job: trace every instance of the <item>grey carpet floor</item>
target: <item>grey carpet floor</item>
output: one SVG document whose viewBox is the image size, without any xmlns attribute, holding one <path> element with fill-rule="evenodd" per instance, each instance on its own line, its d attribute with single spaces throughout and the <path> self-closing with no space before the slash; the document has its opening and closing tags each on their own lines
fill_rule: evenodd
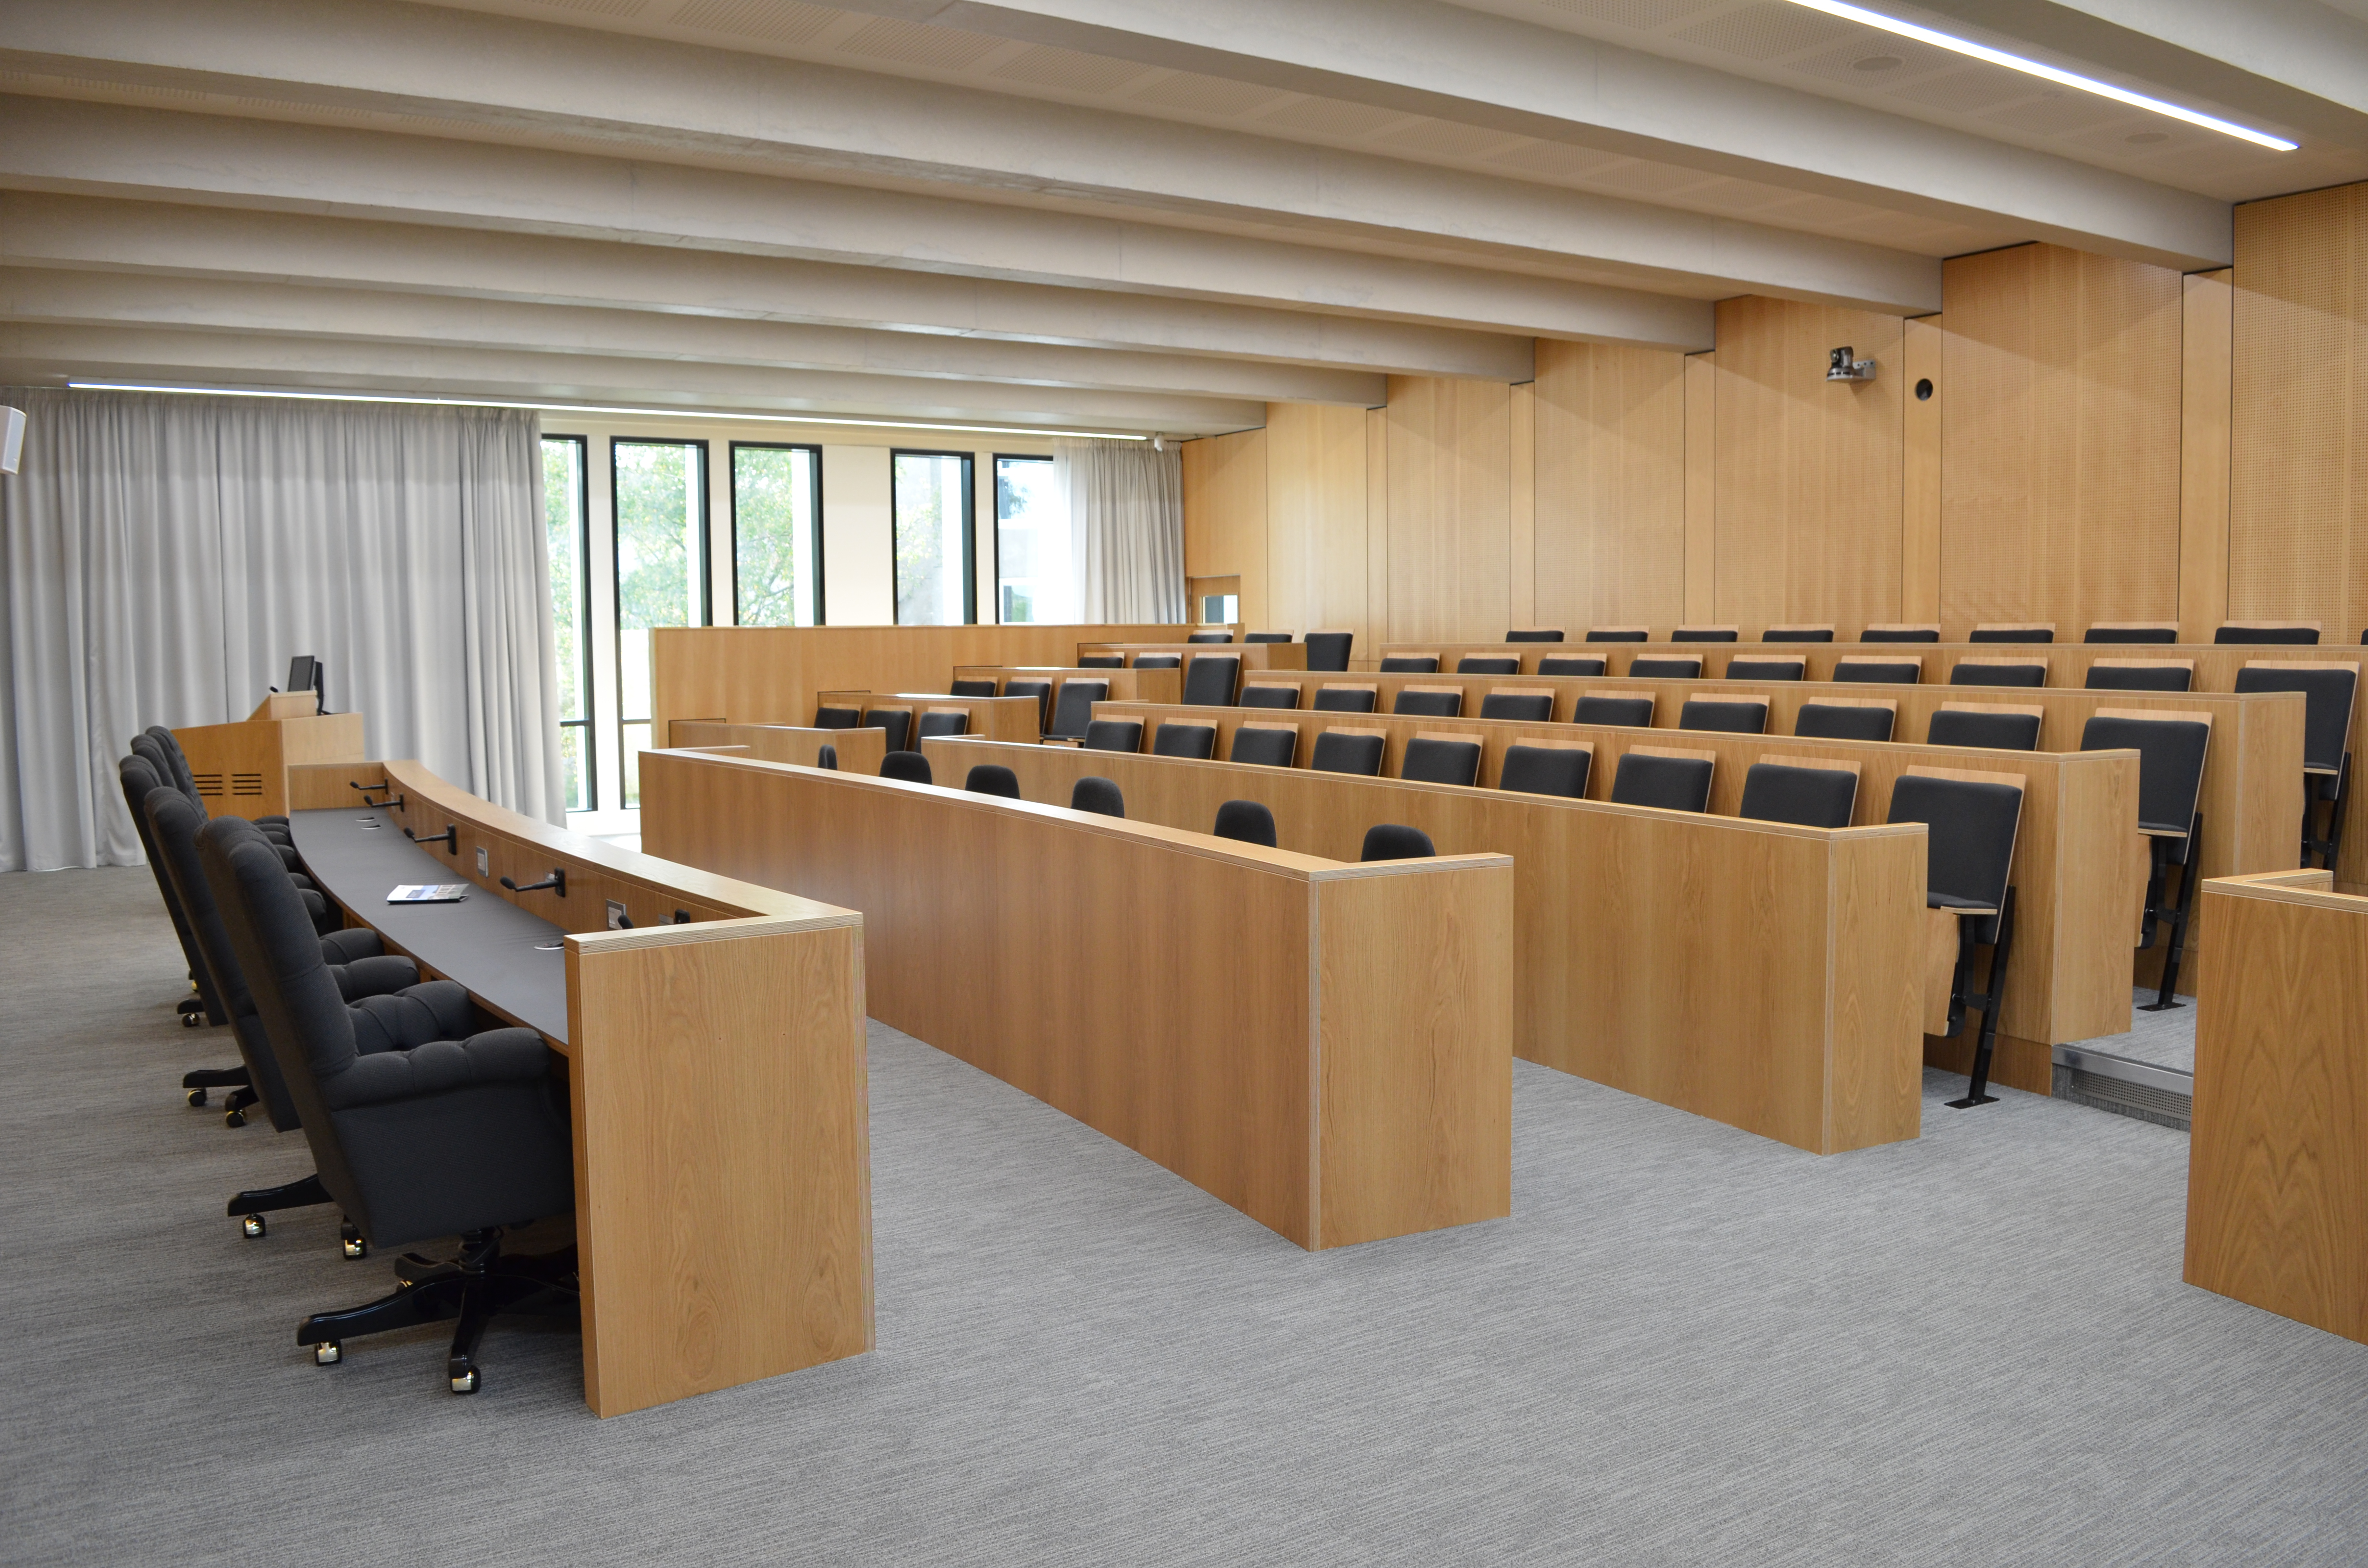
<svg viewBox="0 0 2368 1568">
<path fill-rule="evenodd" d="M 0 878 L 0 1059 L 11 1107 L 0 1168 L 9 1267 L 0 1278 L 0 1556 L 14 1563 L 2358 1563 L 2368 1542 L 2368 1350 L 2180 1282 L 2187 1139 L 2175 1131 L 2011 1092 L 1981 1112 L 1942 1108 L 1963 1080 L 1930 1075 L 1920 1141 L 1823 1160 L 1549 1071 L 1517 1063 L 1513 1219 L 1312 1256 L 1077 1123 L 921 1044 L 875 1025 L 871 1044 L 879 1349 L 872 1356 L 603 1423 L 585 1410 L 572 1336 L 505 1324 L 488 1337 L 484 1394 L 450 1397 L 433 1330 L 357 1346 L 342 1367 L 316 1369 L 291 1342 L 298 1316 L 384 1290 L 385 1260 L 339 1260 L 328 1211 L 291 1214 L 246 1243 L 221 1210 L 232 1189 L 307 1171 L 302 1141 L 181 1107 L 176 1074 L 232 1057 L 215 1031 L 182 1031 L 171 1019 L 180 960 L 142 869 Z"/>
<path fill-rule="evenodd" d="M 2137 1010 L 2156 999 L 2158 991 L 2150 987 L 2134 990 L 2133 1028 L 2129 1032 L 2080 1042 L 2115 1055 L 2191 1074 L 2194 1073 L 2196 1009 L 2192 996 L 2180 998 L 2185 1006 L 2160 1014 Z"/>
</svg>

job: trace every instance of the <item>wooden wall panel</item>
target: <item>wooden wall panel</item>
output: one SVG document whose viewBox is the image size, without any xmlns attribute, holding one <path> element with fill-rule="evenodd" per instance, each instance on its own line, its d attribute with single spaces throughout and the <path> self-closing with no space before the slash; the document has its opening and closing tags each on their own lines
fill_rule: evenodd
<svg viewBox="0 0 2368 1568">
<path fill-rule="evenodd" d="M 1879 623 L 1899 619 L 1903 414 L 1900 319 L 1826 306 L 1749 297 L 1721 301 L 1717 307 L 1714 619 L 1719 621 Z M 1878 363 L 1878 379 L 1870 384 L 1826 381 L 1827 351 L 1843 344 Z"/>
<path fill-rule="evenodd" d="M 1537 624 L 1536 550 L 1537 492 L 1537 390 L 1534 382 L 1513 384 L 1508 393 L 1508 620 L 1511 625 L 1527 626 Z"/>
<path fill-rule="evenodd" d="M 1942 373 L 1943 320 L 1938 316 L 1910 319 L 1904 324 L 1903 354 L 1905 381 L 1900 620 L 1915 623 L 1938 621 L 1941 615 L 1941 550 L 1943 485 L 1941 433 L 1944 383 Z M 1918 384 L 1930 381 L 1930 396 L 1918 398 Z"/>
<path fill-rule="evenodd" d="M 2228 619 L 2231 373 L 2233 296 L 2230 269 L 2191 275 L 2183 279 L 2181 397 L 2180 597 L 2180 641 L 2188 642 L 2209 642 L 2218 625 Z"/>
<path fill-rule="evenodd" d="M 1390 381 L 1386 561 L 1388 602 L 1387 634 L 1392 637 L 1450 637 L 1472 633 L 1500 635 L 1510 623 L 1509 563 L 1509 387 L 1502 383 L 1440 378 L 1392 377 Z"/>
<path fill-rule="evenodd" d="M 1630 622 L 1672 625 L 1683 618 L 1688 565 L 1687 513 L 1688 402 L 1686 357 L 1672 352 L 1591 344 L 1542 341 L 1537 345 L 1535 622 L 1566 627 L 1574 639 L 1589 624 Z"/>
<path fill-rule="evenodd" d="M 1948 261 L 1942 371 L 1951 394 L 1942 429 L 1941 620 L 1944 639 L 1960 639 L 1980 621 L 2055 621 L 2060 640 L 2075 640 L 2091 620 L 2174 619 L 2179 611 L 2181 278 L 2166 268 L 2034 244 Z"/>
<path fill-rule="evenodd" d="M 1367 410 L 1338 405 L 1272 403 L 1267 412 L 1266 615 L 1253 629 L 1286 629 L 1301 633 L 1315 629 L 1351 629 L 1362 644 L 1378 639 L 1368 610 Z"/>
<path fill-rule="evenodd" d="M 2368 437 L 2360 427 L 2368 412 L 2368 185 L 2355 185 L 2239 206 L 2236 212 L 2227 612 L 2232 619 L 2317 619 L 2328 642 L 2354 642 L 2368 620 Z"/>
<path fill-rule="evenodd" d="M 1388 569 L 1389 418 L 1387 408 L 1375 408 L 1366 412 L 1366 519 L 1367 613 L 1372 636 L 1360 635 L 1354 647 L 1367 651 L 1388 635 L 1389 620 Z"/>
<path fill-rule="evenodd" d="M 1238 576 L 1240 583 L 1240 611 L 1245 623 L 1264 626 L 1268 613 L 1268 437 L 1264 428 L 1186 442 L 1179 452 L 1184 465 L 1185 572 L 1187 578 Z"/>
<path fill-rule="evenodd" d="M 1716 363 L 1714 352 L 1688 356 L 1685 362 L 1685 497 L 1683 612 L 1686 621 L 1706 623 L 1714 620 L 1715 596 L 1716 441 Z M 1614 623 L 1626 623 L 1623 617 L 1613 617 Z"/>
</svg>

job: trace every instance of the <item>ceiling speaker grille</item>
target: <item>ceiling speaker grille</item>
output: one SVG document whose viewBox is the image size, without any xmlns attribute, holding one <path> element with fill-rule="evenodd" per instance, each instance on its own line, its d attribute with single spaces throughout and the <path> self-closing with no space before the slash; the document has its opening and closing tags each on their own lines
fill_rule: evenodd
<svg viewBox="0 0 2368 1568">
<path fill-rule="evenodd" d="M 949 28 L 930 27 L 882 17 L 871 22 L 838 44 L 838 51 L 902 63 L 957 71 L 973 64 L 1000 46 L 1003 40 Z"/>
<path fill-rule="evenodd" d="M 843 15 L 839 12 L 793 0 L 689 0 L 671 19 L 675 25 L 788 44 L 806 43 Z"/>
<path fill-rule="evenodd" d="M 1840 48 L 1791 62 L 1787 68 L 1835 81 L 1880 87 L 1957 65 L 1964 57 L 1906 39 L 1887 37 L 1854 40 Z M 1861 69 L 1861 62 L 1871 64 L 1886 60 L 1897 62 L 1886 69 Z"/>
<path fill-rule="evenodd" d="M 1753 60 L 1769 61 L 1813 49 L 1839 47 L 1856 39 L 1887 40 L 1888 36 L 1819 13 L 1770 0 L 1725 16 L 1716 17 L 1673 33 L 1673 37 Z"/>
<path fill-rule="evenodd" d="M 1067 91 L 1097 95 L 1110 93 L 1148 75 L 1154 68 L 1138 62 L 1102 57 L 1054 46 L 1033 46 L 992 72 L 997 77 Z"/>
</svg>

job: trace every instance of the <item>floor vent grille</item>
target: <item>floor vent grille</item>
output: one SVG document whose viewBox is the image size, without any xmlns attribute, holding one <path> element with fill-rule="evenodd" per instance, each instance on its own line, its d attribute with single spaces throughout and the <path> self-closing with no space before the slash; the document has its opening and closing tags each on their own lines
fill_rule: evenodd
<svg viewBox="0 0 2368 1568">
<path fill-rule="evenodd" d="M 2191 1129 L 2192 1096 L 2058 1063 L 2054 1070 L 2054 1095 L 2097 1108 L 2185 1131 Z"/>
</svg>

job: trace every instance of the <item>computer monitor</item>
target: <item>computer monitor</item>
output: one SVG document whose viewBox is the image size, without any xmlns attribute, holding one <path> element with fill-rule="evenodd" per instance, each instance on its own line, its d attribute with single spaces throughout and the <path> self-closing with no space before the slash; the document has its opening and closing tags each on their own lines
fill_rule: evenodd
<svg viewBox="0 0 2368 1568">
<path fill-rule="evenodd" d="M 324 670 L 316 655 L 302 654 L 291 657 L 285 691 L 291 693 L 309 689 L 315 692 L 319 711 L 326 713 L 325 699 Z"/>
</svg>

